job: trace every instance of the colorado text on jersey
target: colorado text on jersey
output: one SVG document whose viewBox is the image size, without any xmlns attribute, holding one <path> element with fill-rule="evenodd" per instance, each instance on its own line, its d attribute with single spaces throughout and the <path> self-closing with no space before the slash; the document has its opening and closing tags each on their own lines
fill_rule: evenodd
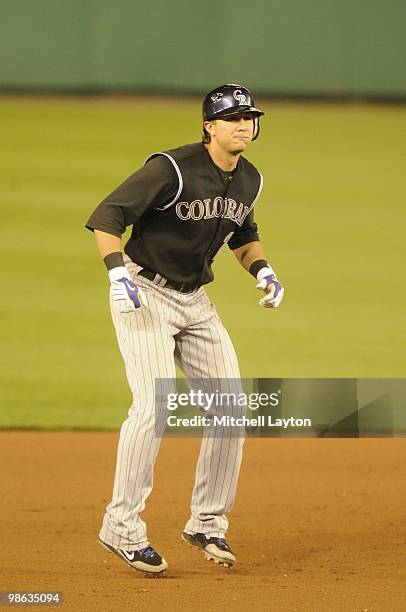
<svg viewBox="0 0 406 612">
<path fill-rule="evenodd" d="M 237 202 L 230 198 L 223 198 L 219 196 L 214 199 L 195 200 L 191 202 L 178 202 L 175 208 L 178 218 L 185 221 L 190 220 L 198 221 L 202 219 L 211 219 L 215 217 L 221 217 L 229 219 L 241 226 L 252 208 L 241 203 L 237 206 Z"/>
</svg>

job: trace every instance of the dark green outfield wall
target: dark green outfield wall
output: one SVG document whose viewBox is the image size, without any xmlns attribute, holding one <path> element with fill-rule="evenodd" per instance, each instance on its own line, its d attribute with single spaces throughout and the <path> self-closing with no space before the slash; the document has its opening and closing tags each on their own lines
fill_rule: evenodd
<svg viewBox="0 0 406 612">
<path fill-rule="evenodd" d="M 403 39 L 406 20 L 406 0 L 200 0 L 152 0 L 145 2 L 134 0 L 0 0 L 0 87 L 4 89 L 108 90 L 201 92 L 221 82 L 244 82 L 260 93 L 277 94 L 406 97 L 406 46 Z"/>
</svg>

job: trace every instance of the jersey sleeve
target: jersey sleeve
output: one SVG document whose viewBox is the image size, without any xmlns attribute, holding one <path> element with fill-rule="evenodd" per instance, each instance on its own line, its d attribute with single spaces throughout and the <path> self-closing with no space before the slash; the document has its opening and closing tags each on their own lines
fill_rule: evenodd
<svg viewBox="0 0 406 612">
<path fill-rule="evenodd" d="M 259 241 L 259 236 L 257 228 L 257 225 L 254 221 L 254 210 L 252 210 L 247 216 L 242 225 L 233 235 L 228 242 L 228 245 L 231 250 L 234 250 L 244 245 L 255 241 Z"/>
<path fill-rule="evenodd" d="M 128 226 L 135 224 L 146 210 L 160 206 L 171 200 L 177 192 L 179 184 L 179 180 L 175 170 L 170 161 L 162 155 L 158 155 L 149 161 L 120 185 L 98 205 L 90 217 L 85 226 L 89 230 L 100 230 L 120 237 Z"/>
</svg>

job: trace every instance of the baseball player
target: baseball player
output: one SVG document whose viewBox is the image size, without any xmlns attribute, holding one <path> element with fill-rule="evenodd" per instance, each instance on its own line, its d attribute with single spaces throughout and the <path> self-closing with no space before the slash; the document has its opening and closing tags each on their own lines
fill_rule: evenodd
<svg viewBox="0 0 406 612">
<path fill-rule="evenodd" d="M 153 469 L 160 442 L 155 430 L 154 394 L 156 379 L 175 379 L 175 361 L 188 379 L 240 379 L 239 367 L 232 343 L 203 287 L 213 280 L 212 264 L 221 247 L 227 243 L 239 262 L 257 281 L 257 287 L 265 292 L 259 304 L 272 309 L 280 304 L 284 291 L 262 249 L 254 219 L 254 207 L 262 188 L 262 176 L 252 164 L 241 155 L 259 133 L 259 119 L 264 113 L 256 107 L 251 91 L 241 85 L 227 84 L 210 91 L 203 100 L 203 141 L 150 155 L 144 165 L 99 204 L 85 226 L 95 233 L 97 245 L 109 274 L 111 313 L 133 400 L 126 419 L 121 427 L 112 499 L 107 507 L 99 537 L 99 543 L 134 569 L 158 575 L 166 570 L 167 562 L 149 543 L 145 523 L 139 516 L 152 489 Z M 228 524 L 227 514 L 234 503 L 242 455 L 243 437 L 203 437 L 197 465 L 191 504 L 191 514 L 182 534 L 183 540 L 202 551 L 207 558 L 231 567 L 237 560 L 226 540 Z M 122 253 L 121 235 L 130 224 L 134 227 Z"/>
</svg>

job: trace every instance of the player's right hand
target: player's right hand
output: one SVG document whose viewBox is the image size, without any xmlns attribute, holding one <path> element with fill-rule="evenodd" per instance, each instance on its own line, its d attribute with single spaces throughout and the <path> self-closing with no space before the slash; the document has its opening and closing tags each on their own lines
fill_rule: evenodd
<svg viewBox="0 0 406 612">
<path fill-rule="evenodd" d="M 147 306 L 147 300 L 143 290 L 134 283 L 125 267 L 117 267 L 109 270 L 109 276 L 111 283 L 111 296 L 113 308 L 119 312 L 124 313 L 130 313 L 142 306 Z"/>
</svg>

